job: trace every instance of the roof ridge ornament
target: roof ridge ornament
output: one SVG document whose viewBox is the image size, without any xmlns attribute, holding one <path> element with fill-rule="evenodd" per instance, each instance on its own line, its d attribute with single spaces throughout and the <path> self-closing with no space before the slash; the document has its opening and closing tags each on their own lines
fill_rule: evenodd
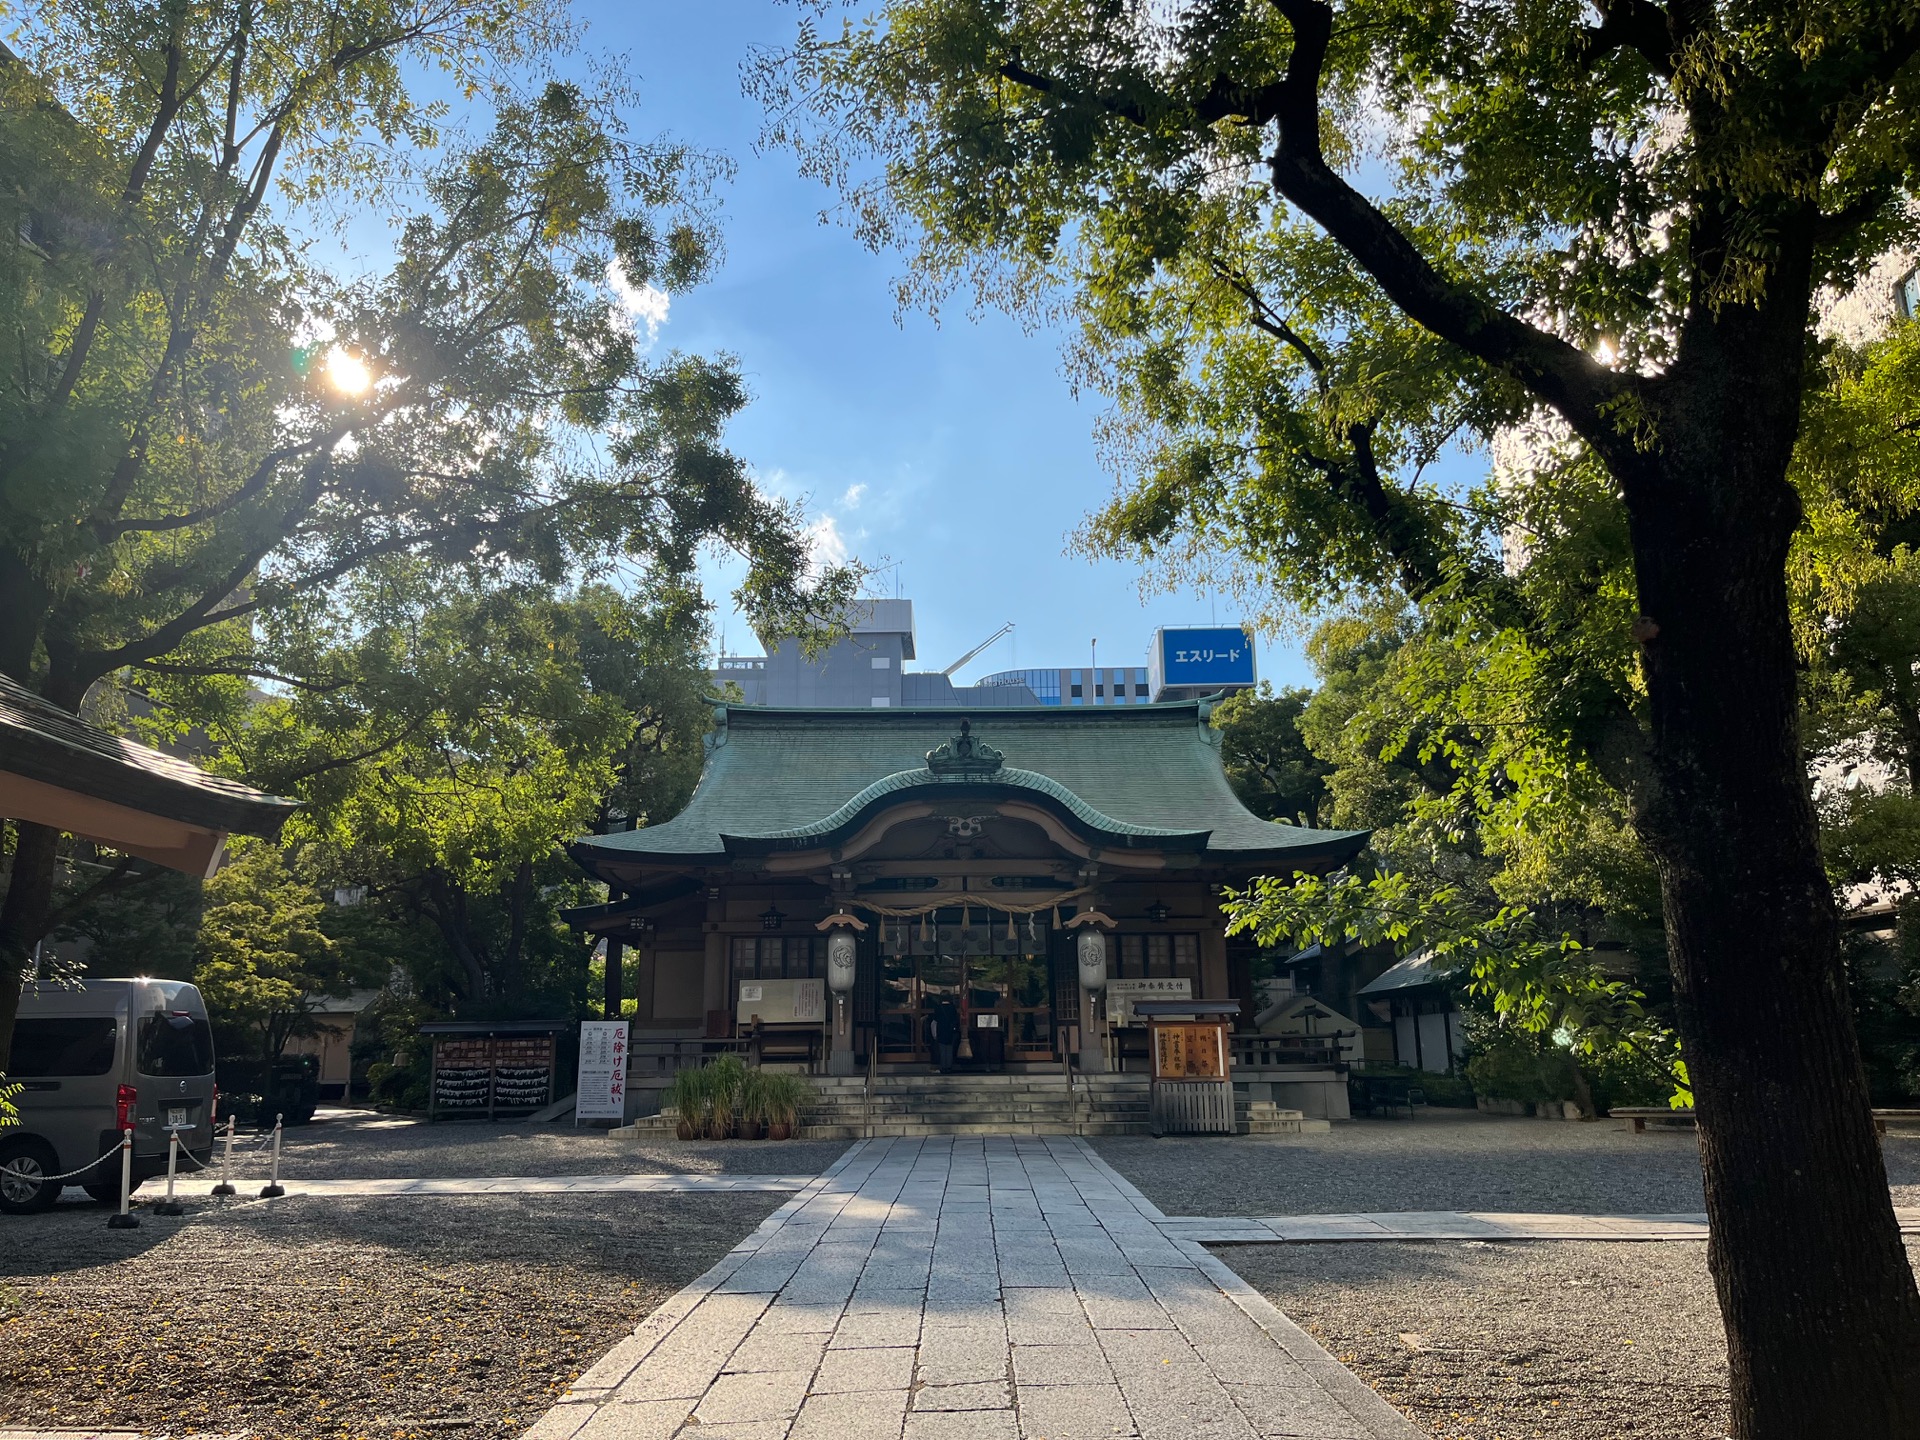
<svg viewBox="0 0 1920 1440">
<path fill-rule="evenodd" d="M 926 753 L 926 769 L 937 775 L 982 775 L 994 773 L 1001 768 L 1005 757 L 1001 751 L 971 736 L 971 722 L 963 719 L 960 726 L 960 734 Z"/>
</svg>

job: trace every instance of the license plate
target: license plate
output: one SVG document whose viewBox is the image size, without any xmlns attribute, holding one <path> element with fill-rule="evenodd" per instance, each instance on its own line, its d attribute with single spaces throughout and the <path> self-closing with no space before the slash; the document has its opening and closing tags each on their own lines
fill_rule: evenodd
<svg viewBox="0 0 1920 1440">
<path fill-rule="evenodd" d="M 188 1107 L 169 1107 L 167 1113 L 167 1127 L 172 1128 L 188 1128 Z"/>
</svg>

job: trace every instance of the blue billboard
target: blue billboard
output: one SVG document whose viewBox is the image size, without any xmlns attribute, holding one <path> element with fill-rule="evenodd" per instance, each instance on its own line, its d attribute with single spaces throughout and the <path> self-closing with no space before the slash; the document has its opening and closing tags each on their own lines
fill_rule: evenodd
<svg viewBox="0 0 1920 1440">
<path fill-rule="evenodd" d="M 1247 631 L 1238 625 L 1217 627 L 1163 628 L 1158 631 L 1154 655 L 1157 687 L 1189 686 L 1198 687 L 1248 687 L 1255 683 L 1255 647 Z"/>
</svg>

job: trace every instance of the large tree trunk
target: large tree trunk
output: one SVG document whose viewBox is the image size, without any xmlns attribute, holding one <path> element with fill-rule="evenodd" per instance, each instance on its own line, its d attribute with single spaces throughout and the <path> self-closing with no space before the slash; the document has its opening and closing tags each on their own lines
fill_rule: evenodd
<svg viewBox="0 0 1920 1440">
<path fill-rule="evenodd" d="M 1792 443 L 1794 395 L 1757 394 L 1738 363 L 1724 367 L 1725 394 L 1691 393 L 1664 418 L 1658 470 L 1629 485 L 1649 696 L 1653 784 L 1636 820 L 1659 865 L 1678 1017 L 1696 1103 L 1711 1237 L 1708 1250 L 1729 1343 L 1735 1436 L 1742 1440 L 1909 1440 L 1920 1435 L 1920 1299 L 1893 1212 L 1849 1004 L 1835 903 L 1821 863 L 1807 768 L 1799 737 L 1797 679 L 1783 566 L 1800 510 L 1784 475 Z M 1797 388 L 1796 367 L 1784 363 L 1767 378 Z M 1725 416 L 1724 423 L 1687 426 L 1685 416 Z"/>
<path fill-rule="evenodd" d="M 36 947 L 47 931 L 56 876 L 58 830 L 35 824 L 16 821 L 14 850 L 5 898 L 0 903 L 0 1074 L 10 1065 L 11 1040 L 24 978 Z"/>
</svg>

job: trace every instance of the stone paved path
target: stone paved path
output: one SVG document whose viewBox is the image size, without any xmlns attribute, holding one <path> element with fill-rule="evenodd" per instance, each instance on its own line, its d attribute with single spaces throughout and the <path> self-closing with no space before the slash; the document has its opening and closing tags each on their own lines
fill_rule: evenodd
<svg viewBox="0 0 1920 1440">
<path fill-rule="evenodd" d="M 672 1299 L 577 1382 L 526 1440 L 1098 1440 L 1135 1436 L 1143 1440 L 1414 1440 L 1414 1428 L 1194 1240 L 1163 1234 L 1164 1216 L 1077 1138 L 941 1138 L 864 1141 L 775 1213 L 707 1275 Z"/>
</svg>

